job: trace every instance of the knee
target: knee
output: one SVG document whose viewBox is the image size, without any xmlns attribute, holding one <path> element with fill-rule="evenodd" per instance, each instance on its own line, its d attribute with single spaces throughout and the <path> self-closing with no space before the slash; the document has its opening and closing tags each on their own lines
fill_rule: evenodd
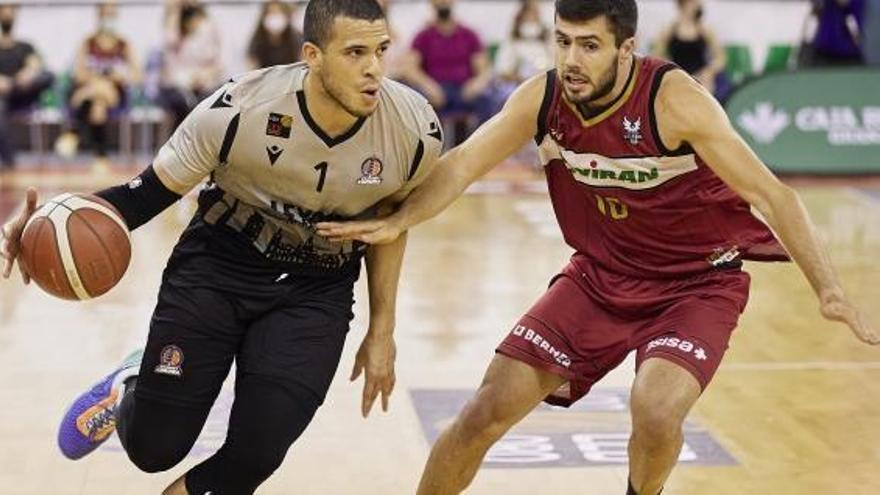
<svg viewBox="0 0 880 495">
<path fill-rule="evenodd" d="M 684 414 L 673 403 L 661 401 L 657 402 L 641 401 L 634 399 L 632 405 L 632 414 L 633 434 L 643 445 L 660 447 L 680 441 Z"/>
<path fill-rule="evenodd" d="M 128 449 L 127 454 L 131 462 L 140 470 L 147 473 L 157 473 L 169 470 L 177 465 L 186 455 L 186 451 L 182 451 L 173 446 L 159 445 L 148 445 Z"/>
<path fill-rule="evenodd" d="M 462 439 L 473 440 L 494 441 L 501 437 L 512 425 L 514 421 L 505 413 L 504 408 L 498 405 L 498 401 L 494 400 L 491 393 L 485 393 L 481 391 L 465 408 L 456 422 L 455 426 Z"/>
<path fill-rule="evenodd" d="M 142 471 L 149 473 L 156 473 L 166 471 L 176 466 L 186 455 L 192 446 L 192 442 L 184 441 L 159 434 L 150 434 L 142 430 L 128 429 L 123 444 L 128 457 L 135 466 Z"/>
</svg>

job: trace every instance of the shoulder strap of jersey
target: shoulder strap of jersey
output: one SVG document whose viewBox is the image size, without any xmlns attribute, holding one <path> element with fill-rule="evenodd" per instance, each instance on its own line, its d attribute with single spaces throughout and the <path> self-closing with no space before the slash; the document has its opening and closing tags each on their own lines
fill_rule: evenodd
<svg viewBox="0 0 880 495">
<path fill-rule="evenodd" d="M 671 150 L 667 148 L 660 135 L 655 108 L 655 101 L 664 77 L 669 72 L 680 68 L 675 64 L 667 61 L 655 69 L 648 102 L 649 119 L 651 131 L 655 142 L 659 150 L 666 156 L 680 156 L 695 153 L 688 143 L 684 143 L 676 150 Z"/>
<path fill-rule="evenodd" d="M 538 131 L 534 139 L 539 146 L 547 132 L 547 123 L 549 111 L 552 104 L 556 89 L 557 80 L 556 73 L 556 69 L 550 69 L 546 74 L 545 90 L 540 109 L 537 118 L 537 127 Z"/>
</svg>

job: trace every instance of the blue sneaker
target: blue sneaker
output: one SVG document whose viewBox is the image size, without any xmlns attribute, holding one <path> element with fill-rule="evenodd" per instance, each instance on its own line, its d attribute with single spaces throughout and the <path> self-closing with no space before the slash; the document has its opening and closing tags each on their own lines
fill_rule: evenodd
<svg viewBox="0 0 880 495">
<path fill-rule="evenodd" d="M 128 378 L 138 374 L 143 354 L 143 349 L 131 353 L 117 369 L 102 379 L 89 390 L 77 398 L 64 415 L 58 433 L 58 446 L 65 457 L 74 460 L 82 458 L 93 451 L 109 438 L 116 428 L 116 410 L 119 402 L 122 384 Z"/>
</svg>

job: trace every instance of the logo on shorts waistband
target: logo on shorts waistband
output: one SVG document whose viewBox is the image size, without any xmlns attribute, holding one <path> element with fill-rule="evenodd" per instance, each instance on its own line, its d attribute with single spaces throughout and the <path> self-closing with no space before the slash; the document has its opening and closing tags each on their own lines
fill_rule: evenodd
<svg viewBox="0 0 880 495">
<path fill-rule="evenodd" d="M 675 337 L 661 337 L 650 342 L 647 347 L 647 352 L 659 347 L 662 347 L 675 349 L 685 353 L 692 353 L 697 360 L 702 361 L 707 360 L 708 358 L 706 351 L 703 347 L 699 346 L 688 340 Z"/>
<path fill-rule="evenodd" d="M 566 354 L 558 350 L 539 334 L 535 331 L 522 325 L 517 324 L 510 334 L 520 337 L 533 344 L 540 349 L 550 354 L 557 363 L 567 368 L 571 365 L 571 358 Z"/>
<path fill-rule="evenodd" d="M 162 350 L 160 354 L 160 364 L 153 369 L 155 373 L 179 377 L 182 376 L 182 365 L 184 361 L 184 355 L 182 350 L 176 345 L 167 345 Z"/>
</svg>

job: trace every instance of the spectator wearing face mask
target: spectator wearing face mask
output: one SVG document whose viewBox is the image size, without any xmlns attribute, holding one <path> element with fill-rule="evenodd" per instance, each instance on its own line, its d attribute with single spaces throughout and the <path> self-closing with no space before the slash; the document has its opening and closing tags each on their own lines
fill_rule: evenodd
<svg viewBox="0 0 880 495">
<path fill-rule="evenodd" d="M 303 41 L 302 35 L 291 23 L 293 8 L 291 4 L 274 0 L 264 2 L 258 24 L 249 44 L 248 53 L 248 60 L 253 69 L 293 63 L 299 60 Z"/>
<path fill-rule="evenodd" d="M 662 32 L 654 44 L 654 51 L 657 56 L 669 59 L 694 77 L 718 99 L 723 101 L 730 94 L 732 86 L 725 73 L 726 57 L 724 50 L 712 29 L 704 23 L 702 0 L 678 0 L 678 15 L 675 21 Z"/>
<path fill-rule="evenodd" d="M 32 45 L 14 38 L 13 31 L 18 9 L 15 4 L 0 5 L 0 168 L 15 166 L 16 151 L 9 134 L 10 127 L 8 122 L 9 114 L 13 111 L 26 108 L 36 102 L 43 91 L 53 84 L 53 75 L 44 69 L 43 64 Z"/>
<path fill-rule="evenodd" d="M 492 79 L 492 73 L 488 56 L 480 39 L 475 32 L 457 21 L 453 15 L 454 0 L 431 0 L 436 14 L 430 25 L 417 34 L 413 41 L 410 58 L 411 70 L 407 72 L 409 82 L 425 95 L 443 119 L 452 116 L 456 117 L 456 129 L 454 142 L 459 142 L 467 136 L 469 123 L 458 117 L 465 115 L 476 116 L 477 124 L 491 117 L 491 104 L 487 90 Z"/>
<path fill-rule="evenodd" d="M 111 113 L 116 109 L 125 106 L 127 89 L 140 80 L 139 66 L 129 43 L 119 32 L 117 25 L 118 12 L 115 2 L 105 2 L 97 5 L 98 29 L 83 41 L 78 52 L 72 77 L 72 86 L 69 101 L 76 125 L 77 135 L 70 133 L 61 136 L 57 148 L 71 152 L 76 149 L 79 141 L 84 140 L 90 144 L 96 155 L 98 164 L 105 164 L 107 155 L 107 123 Z"/>
<path fill-rule="evenodd" d="M 175 128 L 182 122 L 191 109 L 212 92 L 222 81 L 221 48 L 221 37 L 214 23 L 210 20 L 204 7 L 196 0 L 167 0 L 165 20 L 165 42 L 163 52 L 163 68 L 159 99 L 161 104 L 173 116 Z"/>
<path fill-rule="evenodd" d="M 499 83 L 499 94 L 502 103 L 519 84 L 537 74 L 552 68 L 553 60 L 549 42 L 551 32 L 549 27 L 541 22 L 537 0 L 521 0 L 521 5 L 514 19 L 510 37 L 501 44 L 495 62 L 495 70 Z"/>
</svg>

